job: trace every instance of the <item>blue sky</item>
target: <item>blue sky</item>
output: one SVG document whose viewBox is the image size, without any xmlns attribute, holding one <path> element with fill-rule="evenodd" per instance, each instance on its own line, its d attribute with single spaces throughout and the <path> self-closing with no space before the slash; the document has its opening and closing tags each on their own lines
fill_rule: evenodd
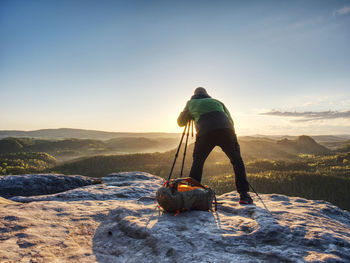
<svg viewBox="0 0 350 263">
<path fill-rule="evenodd" d="M 197 86 L 204 86 L 212 96 L 224 102 L 233 117 L 239 135 L 256 134 L 340 134 L 350 132 L 350 0 L 266 1 L 72 1 L 1 0 L 0 5 L 0 129 L 14 129 L 27 130 L 65 127 L 117 131 L 154 131 L 177 132 L 182 131 L 176 124 L 177 116 Z"/>
</svg>

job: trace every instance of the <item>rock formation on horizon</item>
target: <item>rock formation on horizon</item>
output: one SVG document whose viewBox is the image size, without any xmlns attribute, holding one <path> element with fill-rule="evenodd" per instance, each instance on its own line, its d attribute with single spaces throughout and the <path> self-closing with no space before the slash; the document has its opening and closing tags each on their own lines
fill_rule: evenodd
<svg viewBox="0 0 350 263">
<path fill-rule="evenodd" d="M 1 213 L 0 218 L 0 237 L 1 243 L 0 262 L 224 262 L 350 262 L 350 213 L 323 201 L 314 201 L 274 194 L 266 194 L 260 195 L 273 215 L 264 209 L 258 199 L 253 196 L 256 206 L 238 206 L 238 196 L 235 191 L 218 196 L 218 212 L 190 211 L 175 216 L 158 209 L 154 203 L 155 192 L 163 182 L 159 177 L 144 172 L 130 172 L 109 175 L 103 178 L 105 184 L 86 186 L 55 194 L 23 197 L 17 196 L 9 199 L 0 198 Z"/>
<path fill-rule="evenodd" d="M 277 144 L 286 148 L 287 152 L 297 153 L 314 154 L 323 154 L 328 153 L 331 151 L 329 149 L 316 142 L 314 139 L 309 136 L 303 135 L 296 137 L 296 140 L 290 140 L 286 138 L 285 138 L 281 140 L 277 141 Z"/>
</svg>

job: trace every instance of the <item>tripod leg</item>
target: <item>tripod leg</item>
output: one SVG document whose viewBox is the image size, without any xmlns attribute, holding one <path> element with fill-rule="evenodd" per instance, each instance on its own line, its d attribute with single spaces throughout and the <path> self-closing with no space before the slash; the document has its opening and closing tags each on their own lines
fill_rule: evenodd
<svg viewBox="0 0 350 263">
<path fill-rule="evenodd" d="M 183 174 L 184 164 L 185 161 L 187 148 L 189 135 L 190 131 L 191 125 L 192 122 L 189 122 L 188 125 L 187 135 L 185 145 L 184 151 L 184 155 L 183 157 L 181 170 L 180 177 L 181 178 Z"/>
<path fill-rule="evenodd" d="M 192 120 L 191 123 L 192 135 L 192 139 L 194 136 L 194 120 Z"/>
<path fill-rule="evenodd" d="M 170 179 L 173 172 L 174 167 L 176 162 L 176 160 L 178 156 L 179 151 L 181 147 L 184 136 L 186 132 L 187 126 L 189 129 L 189 125 L 187 124 L 186 124 L 183 132 L 182 135 L 177 151 L 175 155 L 175 157 L 172 165 L 171 170 L 168 177 L 167 181 L 168 183 Z"/>
</svg>

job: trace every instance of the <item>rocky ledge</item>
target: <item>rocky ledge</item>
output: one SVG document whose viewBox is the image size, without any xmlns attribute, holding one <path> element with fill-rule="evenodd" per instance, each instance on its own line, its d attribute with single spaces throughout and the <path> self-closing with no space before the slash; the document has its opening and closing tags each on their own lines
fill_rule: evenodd
<svg viewBox="0 0 350 263">
<path fill-rule="evenodd" d="M 94 178 L 78 175 L 47 174 L 27 174 L 23 175 L 9 175 L 0 177 L 0 196 L 6 198 L 10 198 L 16 196 L 29 196 L 44 195 L 67 191 L 68 190 L 88 185 L 99 183 L 101 182 L 101 180 Z"/>
<path fill-rule="evenodd" d="M 265 210 L 257 198 L 253 198 L 257 206 L 238 206 L 238 196 L 234 191 L 218 197 L 218 212 L 193 211 L 180 213 L 176 216 L 162 211 L 154 203 L 155 191 L 162 185 L 162 178 L 142 172 L 115 173 L 103 178 L 104 184 L 84 186 L 64 192 L 48 195 L 22 197 L 18 196 L 0 200 L 0 237 L 1 243 L 0 262 L 224 262 L 350 262 L 350 213 L 323 201 L 313 201 L 295 197 L 290 197 L 274 194 L 261 196 L 272 214 Z"/>
</svg>

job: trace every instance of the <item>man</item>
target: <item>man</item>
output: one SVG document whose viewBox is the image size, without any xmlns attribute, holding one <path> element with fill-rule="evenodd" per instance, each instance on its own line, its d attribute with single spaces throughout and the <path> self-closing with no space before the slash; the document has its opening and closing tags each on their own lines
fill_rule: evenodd
<svg viewBox="0 0 350 263">
<path fill-rule="evenodd" d="M 253 200 L 248 193 L 249 189 L 249 184 L 246 177 L 245 167 L 241 156 L 240 149 L 235 132 L 233 122 L 229 112 L 223 103 L 210 97 L 205 89 L 201 87 L 195 89 L 194 94 L 187 103 L 185 108 L 178 118 L 177 122 L 180 127 L 185 126 L 190 120 L 194 120 L 197 133 L 193 156 L 193 163 L 190 173 L 190 177 L 200 182 L 201 180 L 204 163 L 210 153 L 215 146 L 220 146 L 230 160 L 233 166 L 235 174 L 235 180 L 237 191 L 240 195 L 240 204 L 252 204 Z"/>
</svg>

